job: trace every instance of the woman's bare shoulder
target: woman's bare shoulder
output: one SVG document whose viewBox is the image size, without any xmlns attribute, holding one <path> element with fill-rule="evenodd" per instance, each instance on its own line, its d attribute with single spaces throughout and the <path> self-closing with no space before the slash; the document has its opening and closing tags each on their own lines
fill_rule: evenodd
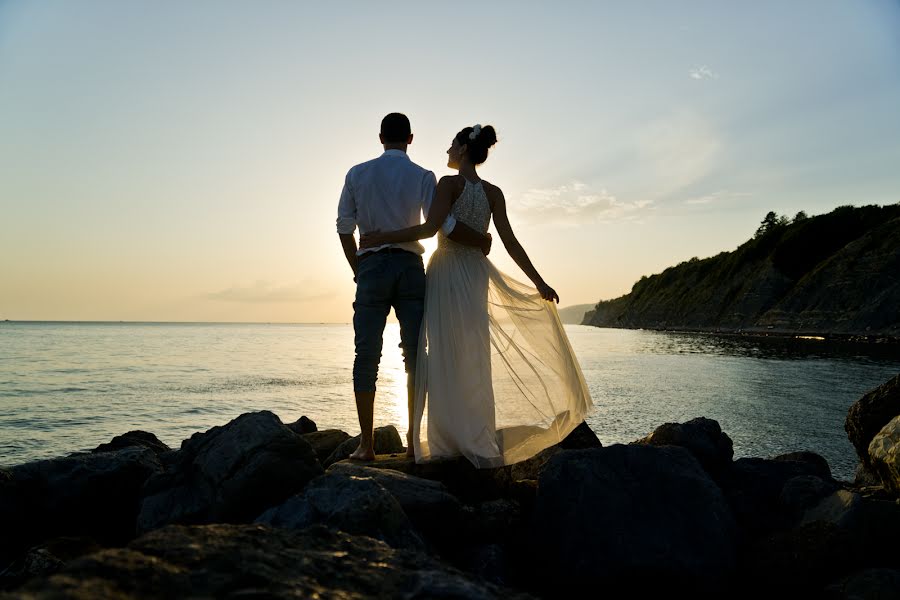
<svg viewBox="0 0 900 600">
<path fill-rule="evenodd" d="M 495 200 L 503 198 L 503 193 L 501 188 L 491 183 L 486 180 L 482 179 L 482 185 L 485 192 L 489 200 L 493 203 Z"/>
<path fill-rule="evenodd" d="M 441 188 L 454 191 L 461 191 L 464 186 L 464 178 L 460 175 L 447 175 L 440 178 L 438 184 L 438 188 Z"/>
</svg>

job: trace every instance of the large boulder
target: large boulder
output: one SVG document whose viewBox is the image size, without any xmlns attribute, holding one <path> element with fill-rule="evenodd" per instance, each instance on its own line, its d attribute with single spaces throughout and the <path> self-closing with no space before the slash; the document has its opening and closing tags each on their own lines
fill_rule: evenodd
<svg viewBox="0 0 900 600">
<path fill-rule="evenodd" d="M 733 569 L 735 558 L 735 523 L 723 494 L 689 451 L 675 446 L 614 445 L 600 449 L 564 451 L 551 458 L 540 475 L 537 498 L 532 517 L 535 573 L 555 594 L 576 594 L 579 590 L 626 587 L 640 580 L 642 591 L 667 589 L 673 585 L 710 591 L 721 585 Z"/>
<path fill-rule="evenodd" d="M 22 584 L 33 577 L 46 577 L 60 570 L 67 562 L 84 555 L 98 551 L 102 548 L 93 540 L 89 538 L 63 536 L 52 539 L 30 548 L 10 562 L 0 572 L 0 590 L 12 589 Z"/>
<path fill-rule="evenodd" d="M 467 503 L 477 502 L 513 494 L 515 489 L 520 488 L 523 480 L 536 480 L 544 466 L 551 457 L 562 451 L 557 445 L 551 447 L 524 461 L 499 468 L 478 469 L 464 457 L 444 457 L 418 463 L 413 459 L 402 456 L 376 456 L 375 460 L 364 464 L 369 467 L 403 472 L 420 478 L 439 481 L 443 483 L 454 496 Z"/>
<path fill-rule="evenodd" d="M 827 600 L 893 600 L 900 597 L 900 570 L 881 568 L 871 568 L 858 571 L 847 576 L 835 583 L 826 587 L 823 597 Z"/>
<path fill-rule="evenodd" d="M 852 571 L 860 566 L 860 558 L 852 534 L 842 527 L 826 521 L 817 521 L 794 529 L 767 534 L 751 543 L 744 553 L 735 584 L 747 598 L 820 598 L 824 587 L 835 578 Z"/>
<path fill-rule="evenodd" d="M 832 480 L 832 476 L 830 466 L 825 458 L 815 452 L 809 451 L 796 451 L 775 456 L 772 460 L 787 462 L 799 462 L 808 464 L 812 472 L 816 473 L 821 478 L 827 480 Z"/>
<path fill-rule="evenodd" d="M 691 452 L 694 456 L 707 471 L 715 476 L 721 473 L 729 467 L 733 458 L 733 444 L 729 436 L 722 431 L 717 421 L 703 417 L 699 417 L 684 423 L 666 423 L 658 427 L 649 435 L 637 443 L 658 446 L 670 445 L 683 447 Z"/>
<path fill-rule="evenodd" d="M 307 417 L 302 415 L 297 421 L 287 424 L 287 427 L 296 433 L 301 434 L 309 434 L 318 431 L 316 423 Z"/>
<path fill-rule="evenodd" d="M 841 489 L 827 496 L 806 511 L 801 521 L 801 526 L 817 521 L 825 521 L 849 530 L 857 527 L 863 518 L 863 500 L 860 495 L 850 491 Z"/>
<path fill-rule="evenodd" d="M 900 416 L 897 416 L 887 423 L 873 438 L 868 448 L 869 465 L 871 469 L 878 477 L 886 489 L 895 494 L 900 495 Z"/>
<path fill-rule="evenodd" d="M 563 449 L 584 449 L 602 447 L 602 444 L 594 431 L 583 421 L 559 443 L 559 447 Z"/>
<path fill-rule="evenodd" d="M 393 425 L 379 427 L 374 429 L 374 450 L 377 455 L 383 455 L 400 454 L 405 453 L 405 449 L 399 433 Z M 358 435 L 349 439 L 339 445 L 324 462 L 322 466 L 327 467 L 336 462 L 347 459 L 357 448 L 359 444 L 360 436 Z"/>
<path fill-rule="evenodd" d="M 347 473 L 331 472 L 315 479 L 298 495 L 266 511 L 256 519 L 257 523 L 288 529 L 301 530 L 315 524 L 320 524 L 356 535 L 365 535 L 383 541 L 393 547 L 420 550 L 424 549 L 424 544 L 397 500 L 383 487 L 370 478 L 360 478 Z"/>
<path fill-rule="evenodd" d="M 787 480 L 782 487 L 779 498 L 779 505 L 792 524 L 799 522 L 807 511 L 818 504 L 821 500 L 839 489 L 837 483 L 823 479 L 814 475 L 800 475 Z"/>
<path fill-rule="evenodd" d="M 434 598 L 483 600 L 529 598 L 524 594 L 488 583 L 421 553 L 395 550 L 382 542 L 363 536 L 353 536 L 318 526 L 299 532 L 256 525 L 217 524 L 201 526 L 168 526 L 147 534 L 123 548 L 109 549 L 72 561 L 58 573 L 46 579 L 35 579 L 7 597 L 14 599 L 89 598 L 339 598 L 355 599 Z"/>
<path fill-rule="evenodd" d="M 370 479 L 378 483 L 394 497 L 417 529 L 431 542 L 441 546 L 459 542 L 459 530 L 463 506 L 459 500 L 451 494 L 443 483 L 418 477 L 405 473 L 388 469 L 379 469 L 348 462 L 339 462 L 330 466 L 327 473 L 338 473 L 353 477 Z"/>
<path fill-rule="evenodd" d="M 119 450 L 99 453 L 84 453 L 22 464 L 8 468 L 9 478 L 0 484 L 0 555 L 18 554 L 24 546 L 52 537 L 67 535 L 87 535 L 109 543 L 122 543 L 133 537 L 142 487 L 148 479 L 162 471 L 159 459 L 152 450 L 142 447 L 130 447 Z"/>
<path fill-rule="evenodd" d="M 144 447 L 153 451 L 158 455 L 169 452 L 170 448 L 152 433 L 139 430 L 134 430 L 115 437 L 109 442 L 101 444 L 91 451 L 93 453 L 112 451 L 130 447 Z"/>
<path fill-rule="evenodd" d="M 791 506 L 784 503 L 782 493 L 787 482 L 799 476 L 816 476 L 829 485 L 834 485 L 833 481 L 816 462 L 792 460 L 780 460 L 756 458 L 742 458 L 733 462 L 731 467 L 717 480 L 723 491 L 745 536 L 751 538 L 786 529 L 795 524 L 797 515 Z"/>
<path fill-rule="evenodd" d="M 328 458 L 339 446 L 350 438 L 349 434 L 343 431 L 336 429 L 328 429 L 304 434 L 303 437 L 312 447 L 320 463 L 325 464 Z"/>
<path fill-rule="evenodd" d="M 896 416 L 900 415 L 900 373 L 887 382 L 865 394 L 850 407 L 845 422 L 845 430 L 861 461 L 865 465 L 869 464 L 868 448 L 872 440 L 881 429 Z"/>
<path fill-rule="evenodd" d="M 144 489 L 138 521 L 139 531 L 146 531 L 171 523 L 248 522 L 266 508 L 282 501 L 301 490 L 311 479 L 323 472 L 312 448 L 302 437 L 289 429 L 270 411 L 242 414 L 224 426 L 216 427 L 185 440 L 168 470 L 149 479 Z"/>
</svg>

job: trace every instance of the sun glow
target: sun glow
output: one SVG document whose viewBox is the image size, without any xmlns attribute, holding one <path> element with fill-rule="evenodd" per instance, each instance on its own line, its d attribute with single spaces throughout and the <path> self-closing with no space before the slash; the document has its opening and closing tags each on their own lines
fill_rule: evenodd
<svg viewBox="0 0 900 600">
<path fill-rule="evenodd" d="M 378 378 L 378 393 L 375 400 L 389 416 L 389 422 L 395 424 L 400 434 L 404 436 L 408 428 L 408 419 L 406 377 L 400 345 L 399 323 L 388 323 L 385 328 L 383 339 L 383 346 Z"/>
</svg>

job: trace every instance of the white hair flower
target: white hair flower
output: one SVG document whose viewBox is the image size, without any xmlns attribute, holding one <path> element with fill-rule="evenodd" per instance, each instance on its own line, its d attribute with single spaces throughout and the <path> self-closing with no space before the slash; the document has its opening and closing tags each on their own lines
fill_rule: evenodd
<svg viewBox="0 0 900 600">
<path fill-rule="evenodd" d="M 468 136 L 470 140 L 475 140 L 478 135 L 479 135 L 481 130 L 481 124 L 477 124 L 473 126 L 473 130 Z"/>
</svg>

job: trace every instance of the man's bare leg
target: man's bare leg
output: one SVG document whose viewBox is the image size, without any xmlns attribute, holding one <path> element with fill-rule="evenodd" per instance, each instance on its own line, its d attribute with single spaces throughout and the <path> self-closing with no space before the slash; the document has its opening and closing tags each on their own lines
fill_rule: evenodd
<svg viewBox="0 0 900 600">
<path fill-rule="evenodd" d="M 406 457 L 411 458 L 415 457 L 413 445 L 413 429 L 414 415 L 415 389 L 414 374 L 407 374 L 408 409 L 409 420 L 408 421 L 407 444 Z"/>
<path fill-rule="evenodd" d="M 374 444 L 374 405 L 375 391 L 371 392 L 355 392 L 355 396 L 359 421 L 361 430 L 360 441 L 357 450 L 352 453 L 349 458 L 352 460 L 371 461 L 375 459 Z"/>
</svg>

